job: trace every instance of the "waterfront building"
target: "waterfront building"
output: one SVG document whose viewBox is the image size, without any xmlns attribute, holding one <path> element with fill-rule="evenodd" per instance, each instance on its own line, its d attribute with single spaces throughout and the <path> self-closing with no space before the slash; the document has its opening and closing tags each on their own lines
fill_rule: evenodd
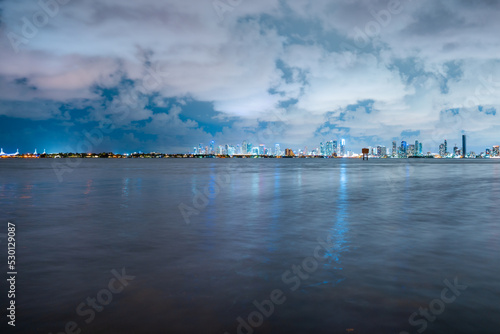
<svg viewBox="0 0 500 334">
<path fill-rule="evenodd" d="M 497 146 L 493 146 L 492 155 L 496 157 L 499 157 L 500 155 L 500 148 L 497 144 Z"/>
<path fill-rule="evenodd" d="M 439 145 L 439 154 L 441 157 L 445 157 L 446 156 L 445 149 L 445 143 L 444 145 L 443 143 Z"/>
<path fill-rule="evenodd" d="M 401 143 L 400 150 L 400 157 L 407 157 L 407 152 L 408 146 L 406 141 L 402 141 Z"/>
<path fill-rule="evenodd" d="M 384 146 L 377 146 L 377 156 L 382 157 L 386 156 L 387 154 L 387 148 Z"/>
<path fill-rule="evenodd" d="M 277 143 L 275 145 L 275 153 L 274 151 L 275 156 L 281 156 L 281 152 L 280 145 L 281 144 Z"/>
<path fill-rule="evenodd" d="M 342 157 L 346 155 L 346 144 L 345 139 L 341 139 L 340 150 L 340 156 L 342 156 Z"/>
<path fill-rule="evenodd" d="M 413 156 L 417 155 L 415 153 L 415 145 L 411 144 L 412 145 L 408 145 L 407 154 L 409 156 Z"/>
<path fill-rule="evenodd" d="M 467 155 L 466 146 L 466 135 L 462 135 L 462 156 L 464 159 Z"/>
<path fill-rule="evenodd" d="M 265 146 L 264 144 L 260 144 L 258 150 L 258 154 L 261 155 L 265 155 Z"/>
<path fill-rule="evenodd" d="M 242 154 L 246 154 L 248 153 L 247 148 L 247 142 L 245 139 L 242 143 L 241 149 L 242 153 Z"/>
<path fill-rule="evenodd" d="M 214 149 L 215 142 L 213 139 L 210 144 L 210 149 L 209 154 L 215 154 L 215 147 Z"/>
</svg>

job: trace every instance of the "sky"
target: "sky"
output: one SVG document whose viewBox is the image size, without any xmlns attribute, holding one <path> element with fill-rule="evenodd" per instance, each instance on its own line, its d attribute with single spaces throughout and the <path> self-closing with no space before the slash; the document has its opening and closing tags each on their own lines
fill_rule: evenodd
<svg viewBox="0 0 500 334">
<path fill-rule="evenodd" d="M 152 152 L 184 153 L 215 140 L 216 145 L 240 145 L 243 140 L 272 147 L 278 142 L 284 148 L 316 148 L 324 141 L 346 139 L 347 149 L 360 152 L 363 147 L 381 145 L 392 147 L 392 141 L 422 142 L 424 151 L 437 152 L 439 144 L 447 138 L 449 146 L 460 145 L 462 133 L 467 135 L 469 149 L 478 153 L 500 142 L 500 58 L 500 19 L 500 0 L 455 1 L 407 0 L 144 0 L 52 0 L 28 1 L 0 0 L 0 146 L 7 152 L 33 152 L 35 148 L 49 152 Z"/>
</svg>

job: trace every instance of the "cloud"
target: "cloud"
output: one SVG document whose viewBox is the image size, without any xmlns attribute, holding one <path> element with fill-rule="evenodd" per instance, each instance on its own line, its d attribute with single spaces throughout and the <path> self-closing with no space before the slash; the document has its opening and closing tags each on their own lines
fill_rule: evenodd
<svg viewBox="0 0 500 334">
<path fill-rule="evenodd" d="M 128 139 L 141 138 L 141 133 L 161 140 L 165 148 L 187 146 L 212 139 L 235 142 L 266 132 L 268 140 L 298 145 L 318 145 L 318 139 L 348 135 L 353 142 L 371 144 L 373 140 L 385 142 L 404 137 L 404 131 L 419 132 L 423 140 L 443 135 L 458 136 L 463 131 L 477 137 L 482 145 L 493 144 L 499 116 L 479 111 L 479 106 L 489 110 L 499 109 L 500 69 L 499 62 L 500 42 L 497 37 L 499 1 L 463 1 L 355 0 L 334 2 L 325 0 L 261 1 L 221 2 L 226 4 L 223 11 L 214 7 L 214 1 L 146 0 L 139 3 L 114 0 L 72 2 L 45 10 L 36 2 L 0 1 L 2 38 L 0 44 L 0 115 L 21 119 L 65 121 L 83 125 L 110 118 L 120 130 L 134 132 Z M 462 115 L 473 115 L 471 121 L 456 124 L 445 132 L 438 130 L 446 111 L 455 108 L 463 110 Z M 196 113 L 188 112 L 182 101 L 195 101 L 212 106 L 201 112 L 204 120 L 196 120 Z M 349 107 L 367 100 L 373 101 L 369 114 L 361 107 L 353 109 Z M 219 124 L 216 131 L 208 128 L 207 117 Z"/>
</svg>

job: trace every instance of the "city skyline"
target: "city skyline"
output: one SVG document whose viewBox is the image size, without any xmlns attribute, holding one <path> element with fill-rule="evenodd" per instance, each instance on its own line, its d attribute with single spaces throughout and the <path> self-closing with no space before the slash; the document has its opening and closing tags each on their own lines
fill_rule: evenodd
<svg viewBox="0 0 500 334">
<path fill-rule="evenodd" d="M 480 151 L 467 150 L 466 135 L 462 135 L 461 147 L 456 145 L 450 151 L 447 144 L 448 142 L 445 138 L 443 143 L 439 144 L 437 150 L 425 151 L 423 143 L 417 139 L 413 144 L 403 140 L 399 143 L 393 140 L 391 146 L 378 145 L 363 147 L 369 149 L 369 155 L 381 157 L 402 157 L 415 156 L 438 155 L 444 157 L 473 157 L 481 155 L 495 156 L 499 156 L 498 145 L 494 145 L 487 147 Z M 248 140 L 244 140 L 239 144 L 226 144 L 218 145 L 212 140 L 209 145 L 200 144 L 187 153 L 203 155 L 270 155 L 279 156 L 284 154 L 284 149 L 280 143 L 274 143 L 274 148 L 265 146 L 267 144 L 255 144 Z M 286 148 L 294 151 L 294 154 L 301 155 L 336 156 L 344 157 L 345 156 L 360 155 L 362 148 L 354 149 L 350 149 L 346 144 L 346 140 L 342 138 L 339 140 L 331 140 L 324 142 L 320 142 L 318 146 L 307 147 L 299 148 Z"/>
<path fill-rule="evenodd" d="M 354 0 L 350 1 L 204 1 L 146 0 L 140 3 L 102 0 L 98 7 L 86 2 L 45 0 L 25 2 L 0 1 L 0 58 L 0 144 L 8 153 L 20 148 L 44 147 L 49 151 L 79 151 L 89 145 L 93 151 L 156 151 L 183 152 L 195 142 L 237 143 L 243 138 L 269 145 L 279 142 L 285 147 L 315 146 L 332 138 L 344 138 L 354 148 L 422 139 L 424 151 L 434 151 L 444 138 L 461 147 L 461 134 L 468 135 L 468 149 L 480 152 L 497 141 L 500 128 L 500 64 L 497 57 L 500 47 L 497 36 L 500 7 L 496 2 L 479 1 L 472 6 L 467 2 L 443 1 L 439 2 L 383 1 Z"/>
<path fill-rule="evenodd" d="M 361 155 L 361 149 L 349 148 L 346 144 L 346 140 L 343 138 L 339 140 L 331 140 L 324 142 L 320 142 L 318 146 L 305 146 L 303 148 L 282 148 L 280 143 L 276 143 L 271 147 L 266 147 L 266 144 L 256 144 L 256 146 L 249 140 L 244 140 L 239 144 L 229 144 L 217 145 L 213 139 L 208 146 L 201 143 L 188 152 L 164 152 L 161 154 L 177 154 L 212 155 L 256 155 L 279 156 L 284 155 L 285 150 L 293 151 L 297 155 L 336 156 L 343 157 L 356 156 Z M 424 151 L 424 146 L 422 142 L 417 139 L 413 144 L 404 140 L 399 143 L 393 140 L 391 146 L 380 145 L 362 147 L 368 149 L 369 156 L 380 157 L 398 157 L 403 158 L 411 156 L 415 156 L 438 155 L 442 157 L 451 157 L 500 156 L 499 145 L 494 145 L 487 147 L 482 151 L 467 150 L 467 135 L 462 135 L 462 141 L 461 146 L 454 145 L 452 149 L 445 138 L 436 151 Z M 92 151 L 71 151 L 73 152 L 54 151 L 50 153 L 46 153 L 46 149 L 39 155 L 36 148 L 33 152 L 24 152 L 20 153 L 18 148 L 15 153 L 5 153 L 2 146 L 0 149 L 0 157 L 14 157 L 22 155 L 37 156 L 42 154 L 74 153 L 81 153 L 95 154 L 98 152 Z M 143 155 L 143 149 L 126 153 L 117 153 L 117 151 L 108 151 L 117 154 L 123 154 L 130 155 L 139 152 Z M 159 151 L 149 151 L 149 153 L 156 153 Z"/>
</svg>

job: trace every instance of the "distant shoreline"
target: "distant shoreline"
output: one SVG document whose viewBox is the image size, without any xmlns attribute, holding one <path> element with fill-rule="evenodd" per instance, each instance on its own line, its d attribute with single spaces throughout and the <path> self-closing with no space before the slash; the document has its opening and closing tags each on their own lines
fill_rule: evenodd
<svg viewBox="0 0 500 334">
<path fill-rule="evenodd" d="M 346 157 L 308 155 L 294 156 L 283 156 L 261 155 L 205 155 L 183 154 L 144 153 L 138 153 L 127 155 L 108 153 L 77 154 L 73 153 L 56 153 L 54 154 L 42 154 L 40 155 L 28 154 L 12 156 L 0 156 L 0 160 L 5 159 L 352 159 L 361 160 L 363 156 L 356 156 Z M 500 159 L 500 157 L 484 157 L 480 156 L 476 157 L 443 157 L 432 155 L 425 156 L 393 157 L 389 156 L 379 157 L 370 155 L 369 159 L 386 159 L 390 160 L 395 159 L 445 159 L 450 160 L 463 159 L 467 160 L 486 159 Z"/>
</svg>

